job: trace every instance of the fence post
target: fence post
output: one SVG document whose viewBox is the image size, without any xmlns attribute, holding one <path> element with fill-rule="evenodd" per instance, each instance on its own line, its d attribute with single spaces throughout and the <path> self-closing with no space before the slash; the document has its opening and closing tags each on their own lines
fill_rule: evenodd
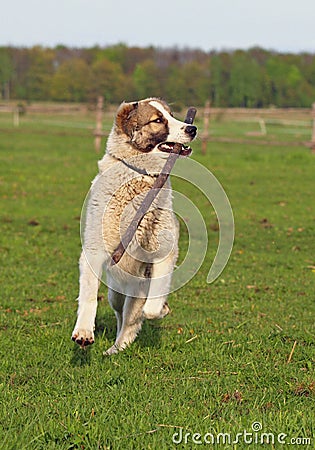
<svg viewBox="0 0 315 450">
<path fill-rule="evenodd" d="M 94 134 L 95 135 L 95 139 L 94 143 L 96 152 L 99 152 L 101 147 L 102 129 L 102 120 L 103 104 L 104 100 L 102 96 L 99 96 L 97 100 L 96 115 L 96 128 Z"/>
<path fill-rule="evenodd" d="M 315 153 L 315 103 L 313 103 L 312 106 L 312 113 L 313 123 L 312 136 L 311 145 L 312 153 Z"/>
<path fill-rule="evenodd" d="M 14 127 L 19 127 L 19 122 L 20 124 L 19 117 L 20 111 L 18 106 L 14 108 L 13 113 L 13 123 Z"/>
<path fill-rule="evenodd" d="M 263 119 L 259 119 L 259 123 L 261 132 L 262 135 L 266 135 L 267 133 L 265 122 L 265 120 Z"/>
<path fill-rule="evenodd" d="M 207 150 L 207 144 L 209 136 L 209 128 L 210 108 L 210 102 L 208 99 L 205 104 L 204 111 L 204 124 L 202 136 L 201 135 L 202 146 L 201 151 L 202 149 L 202 154 L 205 155 Z"/>
</svg>

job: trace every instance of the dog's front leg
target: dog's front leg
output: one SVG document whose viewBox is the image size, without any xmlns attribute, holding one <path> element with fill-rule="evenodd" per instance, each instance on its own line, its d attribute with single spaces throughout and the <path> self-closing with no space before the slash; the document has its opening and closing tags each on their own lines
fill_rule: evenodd
<svg viewBox="0 0 315 450">
<path fill-rule="evenodd" d="M 99 279 L 101 276 L 104 258 L 100 254 L 96 255 L 88 255 L 88 259 L 83 250 L 80 259 L 80 288 L 78 300 L 78 305 L 77 320 L 72 335 L 72 340 L 83 347 L 94 343 L 94 331 L 97 306 L 97 296 L 99 285 Z"/>
</svg>

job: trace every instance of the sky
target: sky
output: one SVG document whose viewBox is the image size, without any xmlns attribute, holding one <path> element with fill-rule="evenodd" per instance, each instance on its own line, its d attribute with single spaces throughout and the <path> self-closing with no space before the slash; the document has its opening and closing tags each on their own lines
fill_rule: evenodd
<svg viewBox="0 0 315 450">
<path fill-rule="evenodd" d="M 304 51 L 315 52 L 315 0 L 137 0 L 0 0 L 0 46 L 8 45 L 29 47 L 35 45 L 50 47 L 60 44 L 72 47 L 89 47 L 98 45 L 102 47 L 120 43 L 130 46 L 179 47 L 199 48 L 205 51 L 218 50 L 246 49 L 256 46 L 281 52 L 299 52 Z"/>
</svg>

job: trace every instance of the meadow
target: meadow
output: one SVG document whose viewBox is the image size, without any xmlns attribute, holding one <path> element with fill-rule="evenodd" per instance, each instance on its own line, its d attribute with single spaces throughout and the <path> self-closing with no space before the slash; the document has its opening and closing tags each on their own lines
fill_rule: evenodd
<svg viewBox="0 0 315 450">
<path fill-rule="evenodd" d="M 1 262 L 0 339 L 0 448 L 4 450 L 99 449 L 109 450 L 195 448 L 291 448 L 294 444 L 302 448 L 314 448 L 315 428 L 314 320 L 315 314 L 315 225 L 314 192 L 315 155 L 306 147 L 295 142 L 310 140 L 310 127 L 267 122 L 267 136 L 250 137 L 245 134 L 257 130 L 257 123 L 232 120 L 212 120 L 212 136 L 242 138 L 245 142 L 209 142 L 206 156 L 201 153 L 201 140 L 194 142 L 192 157 L 209 169 L 224 187 L 232 206 L 235 222 L 235 242 L 229 262 L 221 276 L 213 284 L 207 284 L 206 276 L 218 242 L 218 229 L 215 214 L 200 191 L 177 179 L 172 180 L 174 188 L 184 193 L 198 206 L 207 223 L 209 242 L 207 256 L 200 270 L 188 284 L 170 295 L 171 314 L 161 321 L 146 322 L 136 342 L 124 352 L 109 358 L 102 354 L 112 344 L 115 334 L 115 317 L 107 303 L 105 285 L 100 290 L 95 344 L 84 352 L 70 338 L 75 320 L 78 290 L 78 259 L 81 251 L 80 232 L 80 216 L 82 204 L 97 170 L 97 160 L 102 156 L 94 152 L 92 132 L 94 115 L 26 115 L 21 117 L 20 126 L 14 128 L 10 114 L 0 116 L 0 258 Z M 180 242 L 182 253 L 187 245 L 187 232 L 184 226 Z M 110 130 L 113 115 L 107 113 L 105 129 Z"/>
</svg>

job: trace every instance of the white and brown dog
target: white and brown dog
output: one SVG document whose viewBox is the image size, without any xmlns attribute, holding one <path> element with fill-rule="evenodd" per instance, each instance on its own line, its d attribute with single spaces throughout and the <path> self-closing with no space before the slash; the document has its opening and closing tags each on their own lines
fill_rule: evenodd
<svg viewBox="0 0 315 450">
<path fill-rule="evenodd" d="M 77 321 L 71 338 L 82 347 L 94 343 L 94 328 L 97 306 L 97 293 L 104 268 L 105 269 L 109 303 L 115 312 L 117 323 L 117 335 L 115 344 L 105 353 L 109 355 L 118 352 L 133 342 L 141 328 L 144 319 L 163 318 L 169 311 L 166 300 L 169 292 L 173 270 L 177 257 L 178 228 L 177 221 L 172 209 L 172 195 L 170 181 L 166 183 L 149 210 L 143 218 L 125 254 L 117 265 L 111 265 L 111 257 L 144 197 L 154 183 L 175 143 L 182 144 L 181 156 L 190 156 L 191 148 L 185 145 L 196 137 L 197 128 L 175 119 L 168 105 L 160 99 L 150 98 L 138 102 L 122 103 L 118 109 L 113 128 L 108 138 L 106 154 L 99 163 L 99 174 L 93 181 L 87 203 L 83 235 L 83 249 L 80 260 L 80 289 Z"/>
</svg>

